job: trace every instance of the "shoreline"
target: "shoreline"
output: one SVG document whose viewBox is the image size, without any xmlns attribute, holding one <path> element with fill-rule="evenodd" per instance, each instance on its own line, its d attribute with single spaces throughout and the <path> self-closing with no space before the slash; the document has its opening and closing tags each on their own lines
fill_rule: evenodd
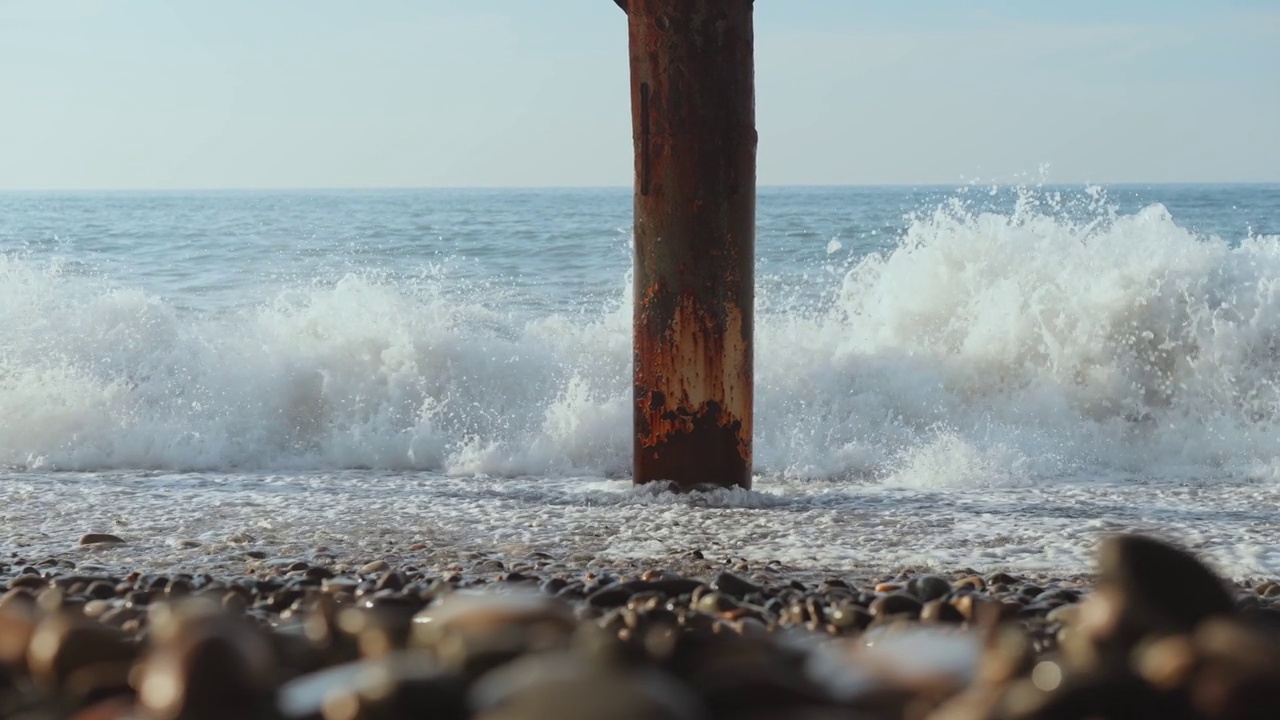
<svg viewBox="0 0 1280 720">
<path fill-rule="evenodd" d="M 375 471 L 333 474 L 19 473 L 0 483 L 0 562 L 14 551 L 34 562 L 61 556 L 113 571 L 187 572 L 210 568 L 227 574 L 251 571 L 250 552 L 353 567 L 376 558 L 423 565 L 445 565 L 457 551 L 498 552 L 514 558 L 538 550 L 585 565 L 595 559 L 672 562 L 696 549 L 714 560 L 742 558 L 757 567 L 776 559 L 793 572 L 877 574 L 910 567 L 946 571 L 962 568 L 1042 575 L 1087 575 L 1098 541 L 1112 533 L 1139 533 L 1185 542 L 1224 576 L 1246 581 L 1280 576 L 1280 549 L 1267 508 L 1280 504 L 1280 486 L 1240 483 L 1217 485 L 1209 493 L 1176 483 L 1153 484 L 1066 482 L 1036 486 L 930 489 L 779 479 L 750 494 L 714 493 L 694 498 L 634 489 L 627 481 L 584 478 L 495 479 Z M 87 550 L 75 544 L 84 532 L 113 532 L 129 542 L 111 549 Z"/>
</svg>

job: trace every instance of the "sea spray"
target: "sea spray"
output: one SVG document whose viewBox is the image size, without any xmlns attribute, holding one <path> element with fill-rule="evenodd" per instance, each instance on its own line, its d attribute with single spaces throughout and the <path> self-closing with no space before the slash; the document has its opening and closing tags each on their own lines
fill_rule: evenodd
<svg viewBox="0 0 1280 720">
<path fill-rule="evenodd" d="M 1280 236 L 1221 237 L 1191 230 L 1157 202 L 1123 213 L 1097 188 L 1071 194 L 1020 189 L 1011 207 L 972 191 L 911 214 L 888 244 L 815 236 L 813 252 L 786 265 L 784 247 L 763 247 L 757 358 L 757 472 L 775 476 L 930 487 L 1042 484 L 1068 478 L 1271 478 L 1280 449 L 1275 426 L 1280 416 Z M 179 298 L 75 270 L 48 258 L 9 252 L 0 259 L 0 463 L 14 468 L 203 470 L 416 469 L 461 476 L 620 476 L 630 467 L 630 290 L 617 274 L 611 300 L 572 311 L 552 308 L 531 312 L 519 303 L 532 286 L 510 286 L 500 275 L 481 283 L 450 271 L 381 273 L 360 267 L 245 293 L 253 302 L 194 312 Z M 600 286 L 583 268 L 584 284 Z"/>
</svg>

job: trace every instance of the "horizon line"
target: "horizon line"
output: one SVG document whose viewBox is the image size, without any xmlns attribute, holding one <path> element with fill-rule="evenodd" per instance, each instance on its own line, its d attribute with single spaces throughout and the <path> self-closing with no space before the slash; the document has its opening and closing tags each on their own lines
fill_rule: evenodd
<svg viewBox="0 0 1280 720">
<path fill-rule="evenodd" d="M 201 192 L 340 192 L 411 191 L 541 191 L 588 190 L 631 190 L 633 185 L 455 185 L 283 186 L 242 186 L 118 187 L 54 187 L 34 188 L 0 187 L 0 194 L 40 193 L 178 193 Z M 1115 181 L 1061 181 L 1013 182 L 981 181 L 904 183 L 900 182 L 872 183 L 794 183 L 758 184 L 756 189 L 831 189 L 850 188 L 873 189 L 960 189 L 968 187 L 1079 187 L 1100 186 L 1104 187 L 1249 186 L 1280 186 L 1280 179 L 1273 180 L 1209 181 L 1143 181 L 1137 180 Z"/>
</svg>

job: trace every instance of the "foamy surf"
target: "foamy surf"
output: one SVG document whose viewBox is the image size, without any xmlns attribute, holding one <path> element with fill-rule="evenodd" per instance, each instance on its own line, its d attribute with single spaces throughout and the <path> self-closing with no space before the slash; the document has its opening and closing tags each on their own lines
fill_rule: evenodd
<svg viewBox="0 0 1280 720">
<path fill-rule="evenodd" d="M 1158 203 L 1124 216 L 1100 204 L 1080 219 L 1026 191 L 1010 213 L 976 212 L 958 198 L 913 219 L 893 246 L 861 257 L 832 282 L 822 299 L 797 308 L 766 297 L 758 320 L 757 469 L 765 474 L 804 477 L 897 477 L 912 485 L 1025 484 L 1065 477 L 1272 478 L 1280 448 L 1275 426 L 1280 414 L 1280 236 L 1253 236 L 1233 242 L 1183 229 Z M 172 300 L 13 254 L 0 258 L 0 323 L 6 339 L 0 354 L 0 462 L 11 467 L 56 469 L 261 470 L 414 469 L 457 475 L 613 476 L 627 472 L 629 451 L 629 291 L 597 312 L 528 315 L 458 290 L 446 273 L 396 280 L 350 273 L 329 284 L 286 289 L 269 302 L 211 315 L 183 312 Z"/>
<path fill-rule="evenodd" d="M 424 260 L 404 273 L 363 266 L 265 285 L 244 265 L 243 301 L 198 305 L 198 294 L 158 292 L 93 269 L 84 258 L 24 250 L 0 254 L 0 464 L 8 468 L 0 495 L 17 544 L 55 552 L 85 530 L 127 521 L 142 539 L 119 557 L 161 564 L 184 536 L 203 543 L 189 555 L 218 558 L 237 528 L 254 527 L 289 552 L 320 544 L 368 555 L 383 541 L 487 542 L 625 557 L 687 551 L 696 541 L 742 555 L 810 566 L 923 564 L 1075 571 L 1087 567 L 1092 546 L 1107 531 L 1138 530 L 1178 536 L 1235 576 L 1280 572 L 1274 522 L 1256 510 L 1276 505 L 1280 366 L 1280 235 L 1222 236 L 1192 230 L 1157 202 L 1122 212 L 1099 190 L 1072 195 L 1024 190 L 1007 206 L 968 192 L 911 215 L 891 241 L 803 232 L 801 241 L 764 235 L 757 323 L 756 492 L 694 501 L 630 489 L 630 293 L 622 269 L 577 266 L 547 283 L 619 286 L 610 296 L 566 306 L 522 301 L 537 286 Z"/>
<path fill-rule="evenodd" d="M 954 487 L 938 490 L 761 476 L 758 491 L 724 491 L 687 497 L 631 486 L 627 481 L 592 478 L 523 478 L 451 477 L 417 472 L 351 471 L 339 473 L 11 473 L 0 486 L 0 518 L 7 529 L 4 545 L 31 559 L 76 553 L 79 562 L 124 570 L 142 566 L 158 571 L 240 571 L 247 549 L 261 549 L 273 557 L 309 558 L 321 554 L 352 564 L 387 555 L 447 560 L 470 550 L 522 555 L 532 551 L 606 559 L 659 560 L 698 551 L 713 560 L 739 558 L 756 564 L 774 561 L 810 571 L 869 572 L 909 567 L 951 570 L 964 567 L 1062 574 L 1089 570 L 1097 541 L 1114 532 L 1140 532 L 1177 539 L 1230 577 L 1275 576 L 1280 564 L 1273 509 L 1280 500 L 1280 489 L 1273 483 L 1217 483 L 1207 486 L 1172 483 L 1061 482 L 1033 488 Z M 119 534 L 128 544 L 102 549 L 76 549 L 76 539 L 87 530 Z"/>
</svg>

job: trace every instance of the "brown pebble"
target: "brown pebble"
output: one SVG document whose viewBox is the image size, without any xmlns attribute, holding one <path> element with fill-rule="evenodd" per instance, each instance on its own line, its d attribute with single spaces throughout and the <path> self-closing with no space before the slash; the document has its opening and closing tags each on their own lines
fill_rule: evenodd
<svg viewBox="0 0 1280 720">
<path fill-rule="evenodd" d="M 20 607 L 15 603 L 9 607 L 0 608 L 0 677 L 2 677 L 4 666 L 15 667 L 25 662 L 29 640 L 35 631 L 36 617 L 29 607 Z"/>
<path fill-rule="evenodd" d="M 91 545 L 125 544 L 127 542 L 118 536 L 106 533 L 87 533 L 80 537 L 77 544 L 82 546 Z"/>
<path fill-rule="evenodd" d="M 49 585 L 49 579 L 37 574 L 23 574 L 10 580 L 8 586 L 10 590 L 22 588 L 33 590 L 39 590 Z"/>
<path fill-rule="evenodd" d="M 866 609 L 848 602 L 834 604 L 827 613 L 827 620 L 831 625 L 840 630 L 865 629 L 870 623 L 873 618 Z"/>
<path fill-rule="evenodd" d="M 92 618 L 98 618 L 104 614 L 113 607 L 111 601 L 103 599 L 94 599 L 85 603 L 82 609 L 83 614 L 87 617 Z"/>
<path fill-rule="evenodd" d="M 1182 684 L 1193 669 L 1196 661 L 1195 649 L 1190 638 L 1184 635 L 1174 635 L 1159 639 L 1139 649 L 1134 662 L 1136 671 L 1150 684 L 1162 690 L 1173 691 Z"/>
<path fill-rule="evenodd" d="M 904 615 L 911 617 L 915 617 L 919 615 L 923 604 L 917 599 L 904 593 L 894 593 L 877 598 L 871 605 L 869 609 L 871 615 L 878 618 L 889 616 Z"/>
<path fill-rule="evenodd" d="M 24 608 L 34 605 L 35 595 L 29 588 L 17 587 L 7 591 L 0 596 L 0 610 L 12 606 L 16 606 Z"/>
<path fill-rule="evenodd" d="M 1103 628 L 1096 634 L 1114 639 L 1118 648 L 1128 647 L 1142 635 L 1153 632 L 1168 633 L 1189 631 L 1201 622 L 1216 615 L 1230 615 L 1234 607 L 1233 599 L 1220 579 L 1193 555 L 1182 549 L 1149 537 L 1126 535 L 1110 537 L 1102 543 L 1099 552 L 1099 591 L 1092 599 L 1105 594 L 1114 602 L 1116 615 L 1109 627 Z"/>
<path fill-rule="evenodd" d="M 954 598 L 951 603 L 967 621 L 981 627 L 991 627 L 1016 613 L 1020 606 L 1015 603 L 1006 603 L 999 600 L 983 597 L 971 594 L 967 594 Z"/>
<path fill-rule="evenodd" d="M 368 563 L 361 567 L 358 572 L 363 575 L 371 575 L 380 574 L 389 569 L 389 564 L 384 560 L 379 559 Z"/>
<path fill-rule="evenodd" d="M 126 666 L 134 661 L 138 653 L 137 646 L 129 642 L 123 633 L 103 625 L 65 615 L 51 615 L 40 622 L 31 638 L 27 653 L 27 663 L 34 680 L 45 688 L 51 689 L 62 686 L 77 670 L 99 664 L 120 664 Z"/>
<path fill-rule="evenodd" d="M 924 623 L 960 623 L 966 619 L 955 606 L 940 599 L 936 599 L 925 603 L 920 612 L 920 621 Z"/>
<path fill-rule="evenodd" d="M 146 709 L 145 716 L 161 720 L 270 717 L 266 710 L 272 690 L 272 649 L 252 627 L 228 619 L 191 612 L 189 618 L 180 610 L 174 615 L 157 619 L 157 644 L 138 674 L 138 700 Z"/>
<path fill-rule="evenodd" d="M 1065 604 L 1053 609 L 1047 613 L 1046 620 L 1052 623 L 1058 623 L 1066 625 L 1072 624 L 1078 620 L 1080 615 L 1080 604 Z"/>
</svg>

